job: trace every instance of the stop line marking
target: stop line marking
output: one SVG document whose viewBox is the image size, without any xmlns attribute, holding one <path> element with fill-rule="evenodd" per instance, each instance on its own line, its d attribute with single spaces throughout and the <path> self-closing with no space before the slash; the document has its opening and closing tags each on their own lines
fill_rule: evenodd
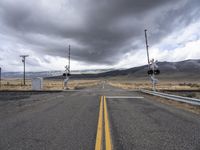
<svg viewBox="0 0 200 150">
<path fill-rule="evenodd" d="M 139 97 L 135 96 L 106 96 L 107 98 L 114 99 L 143 99 L 144 97 L 137 96 Z"/>
</svg>

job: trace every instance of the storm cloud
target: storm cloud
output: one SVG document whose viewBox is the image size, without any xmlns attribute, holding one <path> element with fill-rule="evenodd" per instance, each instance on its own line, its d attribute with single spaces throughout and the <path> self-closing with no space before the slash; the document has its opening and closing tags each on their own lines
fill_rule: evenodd
<svg viewBox="0 0 200 150">
<path fill-rule="evenodd" d="M 185 28 L 191 24 L 199 21 L 200 11 L 200 0 L 100 0 L 58 0 L 54 1 L 46 0 L 0 0 L 0 50 L 1 52 L 9 50 L 10 54 L 16 55 L 18 53 L 32 53 L 35 58 L 31 61 L 43 61 L 49 63 L 45 56 L 60 57 L 65 58 L 68 45 L 70 44 L 72 48 L 72 59 L 86 64 L 105 65 L 114 65 L 124 58 L 123 56 L 129 53 L 135 54 L 140 50 L 145 48 L 144 43 L 144 29 L 148 29 L 150 46 L 152 46 L 157 44 L 167 37 L 175 32 Z M 30 64 L 39 66 L 40 62 L 30 62 Z"/>
</svg>

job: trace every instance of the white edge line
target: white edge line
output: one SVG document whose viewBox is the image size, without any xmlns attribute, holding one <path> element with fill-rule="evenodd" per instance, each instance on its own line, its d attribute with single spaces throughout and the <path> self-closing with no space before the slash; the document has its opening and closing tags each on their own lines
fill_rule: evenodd
<svg viewBox="0 0 200 150">
<path fill-rule="evenodd" d="M 135 97 L 121 96 L 106 96 L 106 98 L 115 99 L 119 98 L 128 99 L 143 99 L 145 97 Z"/>
</svg>

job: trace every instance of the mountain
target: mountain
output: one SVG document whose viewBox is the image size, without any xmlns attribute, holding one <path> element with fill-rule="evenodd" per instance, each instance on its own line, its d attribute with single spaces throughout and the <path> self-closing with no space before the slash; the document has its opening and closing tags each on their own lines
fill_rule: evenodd
<svg viewBox="0 0 200 150">
<path fill-rule="evenodd" d="M 191 80 L 200 80 L 200 60 L 184 60 L 186 61 L 174 62 L 158 62 L 159 69 L 161 73 L 157 77 L 157 78 L 162 79 L 166 79 L 166 80 L 170 79 L 175 80 L 186 80 L 184 79 Z M 74 79 L 81 78 L 118 78 L 118 77 L 126 79 L 141 79 L 148 78 L 147 72 L 148 70 L 148 66 L 146 65 L 142 66 L 121 70 L 115 70 L 101 73 L 95 74 L 73 74 L 70 78 Z M 56 76 L 58 77 L 52 77 L 55 78 L 64 78 L 60 76 Z"/>
<path fill-rule="evenodd" d="M 60 71 L 44 71 L 42 72 L 26 72 L 26 78 L 31 79 L 29 78 L 42 77 L 47 77 L 58 76 L 62 74 L 62 72 Z M 23 72 L 2 72 L 2 78 L 23 78 Z"/>
<path fill-rule="evenodd" d="M 31 79 L 31 78 L 40 77 L 46 78 L 51 77 L 57 77 L 62 75 L 64 71 L 64 70 L 62 71 L 49 71 L 33 72 L 26 72 L 26 78 Z M 96 74 L 104 72 L 107 72 L 115 69 L 95 69 L 91 70 L 87 69 L 85 70 L 74 70 L 73 69 L 72 74 Z M 23 72 L 2 72 L 2 78 L 23 78 Z"/>
<path fill-rule="evenodd" d="M 177 62 L 158 62 L 159 69 L 161 73 L 156 77 L 159 79 L 166 80 L 170 79 L 171 80 L 200 80 L 200 60 L 194 60 L 190 59 L 192 60 L 188 60 Z M 88 78 L 86 79 L 97 78 L 114 78 L 118 79 L 120 76 L 120 79 L 124 79 L 137 80 L 141 79 L 142 80 L 148 78 L 147 72 L 148 70 L 148 65 L 143 65 L 145 66 L 141 66 L 128 69 L 112 70 L 113 69 L 105 70 L 94 70 L 76 71 L 72 72 L 72 76 L 69 78 L 76 79 L 83 79 Z M 63 79 L 63 71 L 47 71 L 43 72 L 27 72 L 26 74 L 27 78 L 42 77 L 49 79 Z M 2 77 L 7 78 L 22 78 L 23 74 L 22 72 L 17 72 L 13 73 L 13 72 L 8 73 L 4 72 L 2 76 Z"/>
</svg>

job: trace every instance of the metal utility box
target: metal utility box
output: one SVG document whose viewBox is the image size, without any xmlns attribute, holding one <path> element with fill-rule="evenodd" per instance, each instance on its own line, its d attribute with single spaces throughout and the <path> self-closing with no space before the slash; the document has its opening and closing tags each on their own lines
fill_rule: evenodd
<svg viewBox="0 0 200 150">
<path fill-rule="evenodd" d="M 33 78 L 32 81 L 32 90 L 42 90 L 43 88 L 43 78 L 42 78 L 36 77 L 38 78 Z"/>
</svg>

